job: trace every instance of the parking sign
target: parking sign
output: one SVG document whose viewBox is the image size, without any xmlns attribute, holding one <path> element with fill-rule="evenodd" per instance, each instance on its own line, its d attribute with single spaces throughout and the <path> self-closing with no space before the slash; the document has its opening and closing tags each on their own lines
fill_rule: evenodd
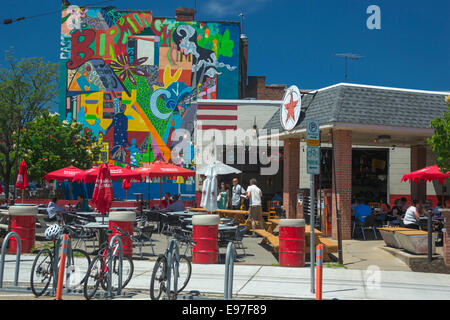
<svg viewBox="0 0 450 320">
<path fill-rule="evenodd" d="M 313 120 L 308 120 L 306 124 L 307 128 L 307 174 L 320 174 L 320 138 L 319 121 Z"/>
</svg>

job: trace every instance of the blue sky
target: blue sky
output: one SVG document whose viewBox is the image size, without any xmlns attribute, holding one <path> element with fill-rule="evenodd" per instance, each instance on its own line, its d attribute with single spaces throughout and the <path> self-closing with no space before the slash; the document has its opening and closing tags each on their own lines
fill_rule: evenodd
<svg viewBox="0 0 450 320">
<path fill-rule="evenodd" d="M 267 84 L 294 84 L 305 89 L 316 89 L 344 81 L 344 59 L 333 57 L 333 53 L 357 53 L 364 57 L 360 60 L 349 63 L 348 78 L 347 82 L 394 87 L 443 91 L 450 91 L 450 21 L 449 16 L 450 4 L 449 0 L 433 0 L 427 2 L 416 0 L 219 0 L 196 0 L 197 10 L 196 20 L 240 20 L 239 13 L 245 13 L 244 32 L 248 37 L 249 50 L 248 75 L 265 75 Z M 42 56 L 47 61 L 57 62 L 59 57 L 60 13 L 55 13 L 44 16 L 27 19 L 8 25 L 1 25 L 0 64 L 5 67 L 4 51 L 13 45 L 16 57 Z M 60 0 L 31 1 L 2 0 L 0 19 L 24 17 L 60 10 Z M 100 6 L 112 5 L 119 9 L 133 9 L 152 10 L 155 16 L 175 16 L 175 8 L 179 6 L 194 7 L 194 0 L 170 0 L 158 1 L 130 0 L 124 1 L 114 0 L 96 4 Z M 369 30 L 366 26 L 367 15 L 366 10 L 369 5 L 378 5 L 381 10 L 381 30 Z M 84 5 L 98 3 L 99 0 L 80 0 L 71 4 Z"/>
</svg>

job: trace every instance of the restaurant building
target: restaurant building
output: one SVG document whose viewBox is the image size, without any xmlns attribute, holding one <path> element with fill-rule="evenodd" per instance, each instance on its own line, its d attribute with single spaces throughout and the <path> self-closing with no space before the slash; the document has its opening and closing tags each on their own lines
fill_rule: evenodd
<svg viewBox="0 0 450 320">
<path fill-rule="evenodd" d="M 449 93 L 341 83 L 313 91 L 302 91 L 301 108 L 296 124 L 290 131 L 282 126 L 280 114 L 284 107 L 282 100 L 199 100 L 195 127 L 197 131 L 206 130 L 254 130 L 256 134 L 265 129 L 266 133 L 258 135 L 258 139 L 279 139 L 279 157 L 270 157 L 274 161 L 279 161 L 279 169 L 275 175 L 260 175 L 261 163 L 249 164 L 250 145 L 245 145 L 246 164 L 236 164 L 236 150 L 222 141 L 215 141 L 216 157 L 243 171 L 240 181 L 245 188 L 249 179 L 255 177 L 265 196 L 263 205 L 276 194 L 282 195 L 284 208 L 288 218 L 304 218 L 303 201 L 309 193 L 310 179 L 306 171 L 306 120 L 318 120 L 320 124 L 321 174 L 315 176 L 316 193 L 318 189 L 325 190 L 325 202 L 329 205 L 328 216 L 325 207 L 322 221 L 327 220 L 328 230 L 323 230 L 328 235 L 337 238 L 336 217 L 336 201 L 342 216 L 342 239 L 351 239 L 351 198 L 363 198 L 370 203 L 377 203 L 385 199 L 391 206 L 396 198 L 406 197 L 409 204 L 412 199 L 423 201 L 427 198 L 433 200 L 433 204 L 450 197 L 450 183 L 439 184 L 435 182 L 417 183 L 400 182 L 404 174 L 435 164 L 435 156 L 425 140 L 434 134 L 429 122 L 447 111 L 445 97 Z M 332 162 L 333 150 L 336 155 L 336 194 L 334 188 Z M 231 186 L 231 177 L 222 177 L 223 181 Z M 197 194 L 202 187 L 197 184 Z M 276 129 L 278 133 L 269 133 Z"/>
</svg>

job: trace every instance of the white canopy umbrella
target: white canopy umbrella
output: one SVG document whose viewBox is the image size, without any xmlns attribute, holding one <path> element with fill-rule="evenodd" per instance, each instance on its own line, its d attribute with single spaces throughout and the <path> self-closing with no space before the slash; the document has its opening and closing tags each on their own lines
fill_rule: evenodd
<svg viewBox="0 0 450 320">
<path fill-rule="evenodd" d="M 196 174 L 206 175 L 206 173 L 210 168 L 214 168 L 215 170 L 216 175 L 236 174 L 240 174 L 242 172 L 241 171 L 222 162 L 218 160 L 214 160 L 214 161 L 210 163 L 200 167 L 197 171 L 196 169 Z"/>
<path fill-rule="evenodd" d="M 206 179 L 203 183 L 202 193 L 202 197 L 200 205 L 202 207 L 206 210 L 210 212 L 215 212 L 217 209 L 217 175 L 214 167 L 208 167 L 204 175 L 206 175 Z"/>
</svg>

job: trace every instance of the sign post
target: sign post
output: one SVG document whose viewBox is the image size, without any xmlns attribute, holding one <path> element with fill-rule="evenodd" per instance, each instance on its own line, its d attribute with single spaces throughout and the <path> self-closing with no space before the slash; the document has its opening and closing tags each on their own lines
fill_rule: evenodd
<svg viewBox="0 0 450 320">
<path fill-rule="evenodd" d="M 306 124 L 307 134 L 306 141 L 307 139 L 307 173 L 310 174 L 310 259 L 311 281 L 311 293 L 315 293 L 315 245 L 314 238 L 315 216 L 315 194 L 314 175 L 320 174 L 320 138 L 319 121 L 313 120 L 308 120 Z"/>
</svg>

